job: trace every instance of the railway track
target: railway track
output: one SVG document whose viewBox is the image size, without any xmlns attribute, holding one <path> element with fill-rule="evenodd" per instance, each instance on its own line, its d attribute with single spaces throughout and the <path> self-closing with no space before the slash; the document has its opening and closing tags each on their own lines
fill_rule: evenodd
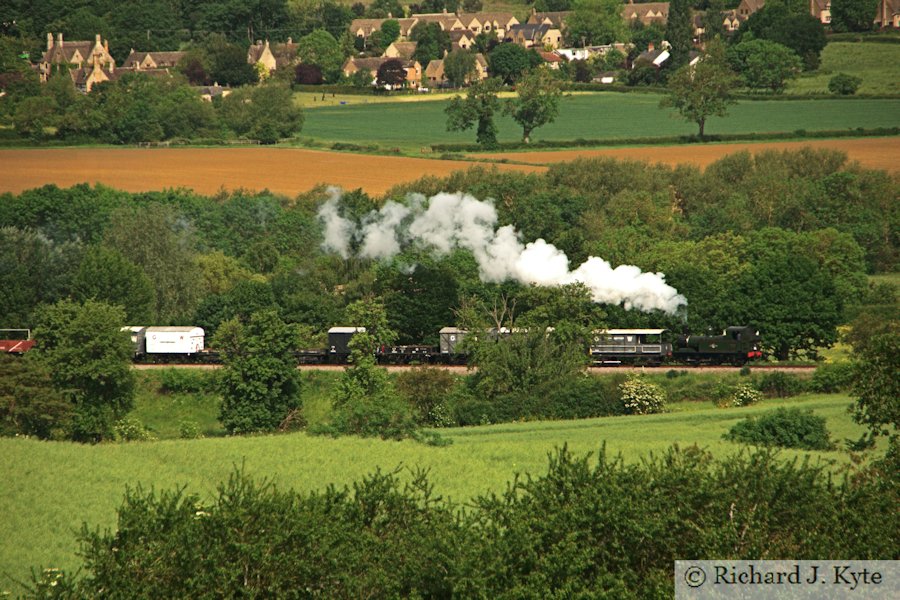
<svg viewBox="0 0 900 600">
<path fill-rule="evenodd" d="M 674 366 L 648 367 L 640 366 L 621 365 L 617 366 L 589 366 L 589 372 L 593 374 L 600 374 L 627 371 L 637 371 L 665 373 L 670 370 L 685 371 L 696 373 L 726 373 L 739 372 L 742 367 L 705 365 L 697 366 Z M 751 371 L 779 371 L 789 373 L 813 372 L 817 365 L 793 365 L 789 366 L 769 365 L 749 365 Z M 222 367 L 215 364 L 135 364 L 134 369 L 139 370 L 149 370 L 171 368 L 215 369 Z M 345 369 L 347 365 L 298 365 L 298 369 L 302 371 L 339 371 Z M 429 365 L 434 367 L 457 373 L 466 373 L 469 369 L 464 365 Z M 415 367 L 417 365 L 386 365 L 385 368 L 390 372 L 401 372 Z"/>
</svg>

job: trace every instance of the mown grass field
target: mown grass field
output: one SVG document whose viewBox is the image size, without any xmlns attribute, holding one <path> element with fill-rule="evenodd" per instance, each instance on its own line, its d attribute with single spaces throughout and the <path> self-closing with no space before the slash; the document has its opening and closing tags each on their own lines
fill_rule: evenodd
<svg viewBox="0 0 900 600">
<path fill-rule="evenodd" d="M 475 130 L 464 132 L 446 132 L 446 101 L 404 103 L 350 104 L 307 111 L 301 137 L 323 143 L 342 142 L 360 144 L 371 144 L 413 152 L 434 143 L 464 142 L 474 144 Z M 555 122 L 536 130 L 533 135 L 534 140 L 631 139 L 696 134 L 697 126 L 680 119 L 672 110 L 659 108 L 660 95 L 653 94 L 602 93 L 566 95 L 560 105 L 559 116 Z M 900 126 L 900 99 L 874 100 L 869 99 L 847 100 L 819 99 L 788 101 L 767 100 L 743 101 L 729 108 L 729 117 L 709 119 L 706 129 L 708 134 L 782 132 L 888 127 Z M 522 131 L 510 117 L 498 116 L 495 120 L 499 128 L 499 141 L 518 141 Z"/>
<path fill-rule="evenodd" d="M 828 81 L 836 74 L 841 72 L 862 78 L 862 83 L 857 93 L 862 94 L 900 94 L 900 44 L 870 43 L 830 42 L 822 52 L 820 68 L 816 72 L 804 75 L 788 84 L 787 94 L 828 93 Z"/>
<path fill-rule="evenodd" d="M 441 433 L 454 442 L 446 447 L 432 447 L 413 442 L 389 442 L 376 439 L 314 437 L 304 434 L 234 438 L 225 437 L 91 446 L 20 439 L 0 439 L 0 468 L 5 486 L 0 501 L 0 590 L 16 590 L 13 580 L 27 580 L 30 566 L 74 568 L 78 565 L 74 538 L 83 521 L 103 528 L 115 526 L 115 512 L 126 486 L 143 485 L 169 489 L 179 485 L 206 498 L 237 465 L 256 477 L 272 477 L 279 485 L 304 490 L 351 483 L 378 468 L 385 470 L 420 467 L 429 469 L 437 492 L 461 502 L 489 490 L 501 491 L 515 473 L 541 473 L 546 469 L 546 454 L 563 443 L 578 454 L 596 451 L 605 443 L 609 451 L 633 461 L 676 443 L 682 445 L 699 444 L 720 457 L 738 451 L 739 447 L 720 438 L 738 419 L 786 404 L 809 408 L 826 418 L 834 439 L 858 438 L 862 431 L 847 414 L 848 396 L 806 396 L 785 400 L 770 400 L 745 409 L 716 409 L 708 402 L 678 404 L 667 414 L 638 417 L 616 417 L 577 421 L 531 422 L 448 430 Z M 849 462 L 846 452 L 812 453 L 813 458 L 828 461 L 836 468 Z M 786 460 L 803 453 L 784 451 Z"/>
</svg>

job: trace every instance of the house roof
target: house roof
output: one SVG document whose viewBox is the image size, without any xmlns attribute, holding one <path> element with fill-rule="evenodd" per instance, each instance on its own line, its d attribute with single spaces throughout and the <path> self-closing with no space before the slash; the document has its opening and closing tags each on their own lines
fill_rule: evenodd
<svg viewBox="0 0 900 600">
<path fill-rule="evenodd" d="M 406 42 L 394 41 L 389 47 L 393 47 L 400 58 L 407 59 L 405 60 L 411 59 L 417 48 L 417 42 Z M 387 50 L 385 52 L 386 55 Z"/>
<path fill-rule="evenodd" d="M 521 37 L 528 40 L 535 41 L 539 41 L 553 28 L 549 25 L 545 24 L 518 24 L 510 27 L 507 33 L 508 36 Z"/>
<path fill-rule="evenodd" d="M 535 12 L 529 17 L 527 23 L 532 24 L 537 24 L 549 21 L 556 28 L 560 29 L 564 26 L 566 18 L 573 12 L 571 11 L 552 11 L 550 12 Z"/>
<path fill-rule="evenodd" d="M 151 60 L 156 64 L 157 68 L 174 67 L 186 53 L 178 51 L 160 52 L 138 52 L 132 49 L 129 55 L 123 63 L 121 68 L 129 69 L 133 69 L 144 61 L 147 56 L 150 56 Z"/>
<path fill-rule="evenodd" d="M 366 69 L 373 72 L 377 72 L 381 65 L 390 60 L 398 60 L 402 65 L 406 69 L 414 68 L 418 65 L 417 61 L 382 56 L 380 57 L 367 57 L 363 58 L 355 57 L 351 57 L 346 60 L 342 68 L 345 72 L 352 64 L 358 70 Z"/>
<path fill-rule="evenodd" d="M 431 23 L 438 23 L 443 31 L 448 31 L 458 25 L 459 29 L 465 27 L 455 14 L 445 13 L 432 13 L 430 14 L 414 14 L 410 16 L 415 19 L 416 19 L 420 22 Z"/>
<path fill-rule="evenodd" d="M 553 52 L 548 52 L 541 50 L 537 50 L 538 53 L 545 62 L 552 63 L 559 63 L 563 61 L 563 58 L 557 54 Z"/>
<path fill-rule="evenodd" d="M 622 16 L 626 19 L 638 19 L 645 24 L 649 24 L 653 22 L 666 22 L 669 11 L 669 2 L 649 2 L 651 3 L 633 4 L 626 4 L 622 10 Z"/>
<path fill-rule="evenodd" d="M 61 47 L 57 42 L 51 49 L 44 52 L 42 59 L 43 62 L 54 64 L 57 63 L 67 63 L 72 62 L 73 57 L 77 51 L 84 61 L 90 58 L 95 42 L 87 41 L 64 41 Z"/>
<path fill-rule="evenodd" d="M 442 78 L 444 74 L 443 60 L 439 59 L 435 59 L 430 61 L 425 70 L 425 76 L 432 78 Z"/>
<path fill-rule="evenodd" d="M 382 24 L 386 19 L 355 19 L 351 21 L 349 28 L 352 33 L 356 35 L 358 31 L 362 30 L 365 37 L 367 37 L 375 31 L 380 30 Z"/>
<path fill-rule="evenodd" d="M 462 13 L 458 15 L 459 19 L 467 29 L 473 20 L 477 20 L 480 24 L 488 23 L 506 26 L 510 21 L 514 20 L 518 21 L 513 13 L 509 12 L 481 12 L 479 13 Z"/>
<path fill-rule="evenodd" d="M 765 0 L 742 0 L 739 6 L 739 8 L 743 7 L 749 10 L 751 14 L 761 9 L 765 5 Z"/>
</svg>

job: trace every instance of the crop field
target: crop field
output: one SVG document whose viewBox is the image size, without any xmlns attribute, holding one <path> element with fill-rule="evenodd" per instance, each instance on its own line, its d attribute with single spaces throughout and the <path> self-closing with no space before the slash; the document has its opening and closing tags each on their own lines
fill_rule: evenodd
<svg viewBox="0 0 900 600">
<path fill-rule="evenodd" d="M 130 192 L 157 190 L 168 188 L 190 188 L 201 194 L 215 194 L 221 189 L 268 190 L 290 196 L 309 190 L 318 184 L 336 185 L 346 189 L 360 188 L 371 194 L 380 194 L 397 184 L 412 181 L 426 175 L 442 177 L 469 166 L 466 162 L 366 155 L 281 148 L 164 148 L 142 149 L 96 148 L 0 150 L 0 192 L 19 192 L 52 183 L 64 188 L 79 183 L 100 183 Z M 501 170 L 540 171 L 543 167 L 506 165 L 498 165 Z"/>
<path fill-rule="evenodd" d="M 202 194 L 215 194 L 221 189 L 268 190 L 289 196 L 308 191 L 321 182 L 349 189 L 361 188 L 372 195 L 382 194 L 395 185 L 429 175 L 442 177 L 475 164 L 461 161 L 366 155 L 284 148 L 254 148 L 113 149 L 109 148 L 0 150 L 0 192 L 16 193 L 48 184 L 66 187 L 80 183 L 99 183 L 132 192 L 184 187 Z M 750 144 L 712 144 L 706 145 L 621 147 L 597 150 L 504 153 L 479 157 L 535 163 L 531 165 L 496 164 L 498 169 L 534 172 L 545 171 L 542 165 L 581 157 L 602 156 L 672 164 L 689 163 L 704 167 L 730 153 L 742 150 L 783 149 L 807 146 L 832 148 L 845 151 L 864 167 L 900 171 L 900 138 L 865 138 L 858 139 L 814 140 L 799 142 L 762 142 Z"/>
<path fill-rule="evenodd" d="M 709 402 L 673 404 L 670 414 L 548 422 L 532 422 L 446 430 L 441 433 L 454 442 L 447 447 L 432 447 L 409 441 L 398 442 L 350 437 L 337 439 L 299 434 L 115 444 L 93 446 L 17 438 L 0 438 L 0 472 L 4 473 L 4 492 L 0 497 L 0 590 L 15 591 L 14 580 L 27 580 L 30 566 L 58 567 L 71 570 L 78 565 L 74 534 L 85 520 L 92 527 L 114 527 L 115 513 L 127 485 L 170 489 L 178 485 L 207 498 L 236 466 L 257 478 L 267 477 L 284 487 L 306 490 L 347 484 L 378 468 L 383 470 L 428 468 L 437 493 L 461 502 L 488 491 L 501 491 L 515 473 L 542 473 L 546 468 L 546 454 L 564 443 L 577 454 L 597 451 L 605 443 L 608 451 L 633 461 L 674 444 L 699 444 L 720 457 L 736 452 L 739 447 L 720 438 L 739 418 L 788 404 L 811 409 L 827 419 L 833 439 L 858 438 L 863 429 L 852 422 L 846 408 L 851 400 L 846 396 L 804 396 L 786 400 L 768 400 L 755 407 L 739 409 L 716 409 Z M 836 469 L 848 462 L 847 453 L 837 452 L 811 453 L 814 460 L 823 459 Z M 806 454 L 784 451 L 784 458 Z"/>
<path fill-rule="evenodd" d="M 861 78 L 862 82 L 857 94 L 900 94 L 900 73 L 897 66 L 900 62 L 900 44 L 837 42 L 831 42 L 822 51 L 820 68 L 815 72 L 801 77 L 789 83 L 787 93 L 791 94 L 828 93 L 828 81 L 837 73 L 847 73 Z"/>
<path fill-rule="evenodd" d="M 579 158 L 601 157 L 648 161 L 652 163 L 663 163 L 671 166 L 687 163 L 703 168 L 728 154 L 744 151 L 754 153 L 766 150 L 797 150 L 804 147 L 841 150 L 847 154 L 850 161 L 857 161 L 865 168 L 900 172 L 900 137 L 815 140 L 790 142 L 727 143 L 699 144 L 678 147 L 666 146 L 654 146 L 548 151 L 509 152 L 493 154 L 478 154 L 480 158 L 504 159 L 524 163 L 548 165 L 552 163 L 569 161 Z"/>
<path fill-rule="evenodd" d="M 445 102 L 416 102 L 342 106 L 323 108 L 307 112 L 302 136 L 322 142 L 341 142 L 379 145 L 383 147 L 414 151 L 434 143 L 475 142 L 474 129 L 467 132 L 446 132 Z M 563 98 L 557 121 L 534 131 L 534 140 L 610 139 L 635 138 L 696 134 L 697 126 L 678 118 L 672 110 L 659 108 L 660 95 L 652 94 L 597 93 L 568 95 Z M 874 100 L 867 99 L 849 100 L 818 99 L 786 101 L 770 100 L 743 101 L 730 107 L 728 117 L 709 119 L 706 129 L 708 134 L 785 132 L 888 127 L 900 127 L 900 99 Z M 494 119 L 498 126 L 500 142 L 521 140 L 521 130 L 509 116 Z"/>
</svg>

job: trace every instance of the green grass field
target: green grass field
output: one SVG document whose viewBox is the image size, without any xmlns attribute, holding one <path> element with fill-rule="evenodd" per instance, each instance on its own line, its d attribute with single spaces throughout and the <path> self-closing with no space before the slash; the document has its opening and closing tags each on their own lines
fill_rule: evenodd
<svg viewBox="0 0 900 600">
<path fill-rule="evenodd" d="M 793 94 L 828 93 L 828 81 L 836 74 L 842 72 L 862 78 L 862 83 L 857 93 L 862 94 L 900 94 L 900 44 L 833 42 L 827 45 L 821 54 L 821 65 L 817 71 L 801 77 L 789 83 L 786 93 Z"/>
<path fill-rule="evenodd" d="M 345 105 L 308 110 L 301 137 L 324 143 L 340 142 L 378 145 L 382 147 L 414 151 L 434 143 L 474 143 L 475 132 L 446 132 L 445 102 L 401 102 L 364 104 L 364 96 Z M 660 95 L 650 94 L 593 93 L 564 96 L 556 122 L 536 130 L 533 137 L 537 140 L 555 140 L 636 138 L 695 134 L 697 127 L 680 119 L 671 110 L 659 108 Z M 711 119 L 707 125 L 707 134 L 782 132 L 888 127 L 900 127 L 900 99 L 874 100 L 842 100 L 820 99 L 789 101 L 743 101 L 729 108 L 729 117 Z M 500 116 L 497 120 L 500 141 L 519 141 L 522 131 L 510 117 Z"/>
<path fill-rule="evenodd" d="M 14 580 L 27 580 L 30 566 L 76 568 L 74 536 L 83 521 L 103 528 L 115 526 L 115 512 L 126 486 L 139 484 L 167 489 L 180 485 L 207 498 L 237 465 L 255 477 L 272 477 L 279 485 L 305 490 L 349 483 L 376 469 L 427 467 L 437 491 L 460 502 L 489 490 L 501 490 L 515 473 L 542 473 L 546 468 L 546 453 L 563 444 L 580 454 L 597 450 L 605 442 L 608 450 L 633 461 L 674 444 L 699 444 L 720 457 L 736 451 L 740 447 L 722 440 L 720 436 L 742 417 L 787 404 L 806 407 L 827 418 L 833 439 L 858 438 L 863 429 L 850 421 L 847 396 L 803 396 L 789 400 L 771 400 L 746 409 L 717 409 L 707 402 L 679 404 L 666 414 L 639 417 L 618 417 L 576 421 L 530 422 L 448 430 L 442 433 L 454 443 L 446 447 L 432 447 L 409 441 L 397 442 L 374 439 L 313 437 L 305 434 L 232 438 L 218 437 L 186 441 L 176 440 L 91 446 L 10 438 L 0 439 L 0 470 L 4 484 L 0 506 L 0 590 L 15 591 Z M 848 454 L 838 451 L 812 454 L 837 466 L 847 464 Z M 786 459 L 802 454 L 784 451 Z"/>
</svg>

